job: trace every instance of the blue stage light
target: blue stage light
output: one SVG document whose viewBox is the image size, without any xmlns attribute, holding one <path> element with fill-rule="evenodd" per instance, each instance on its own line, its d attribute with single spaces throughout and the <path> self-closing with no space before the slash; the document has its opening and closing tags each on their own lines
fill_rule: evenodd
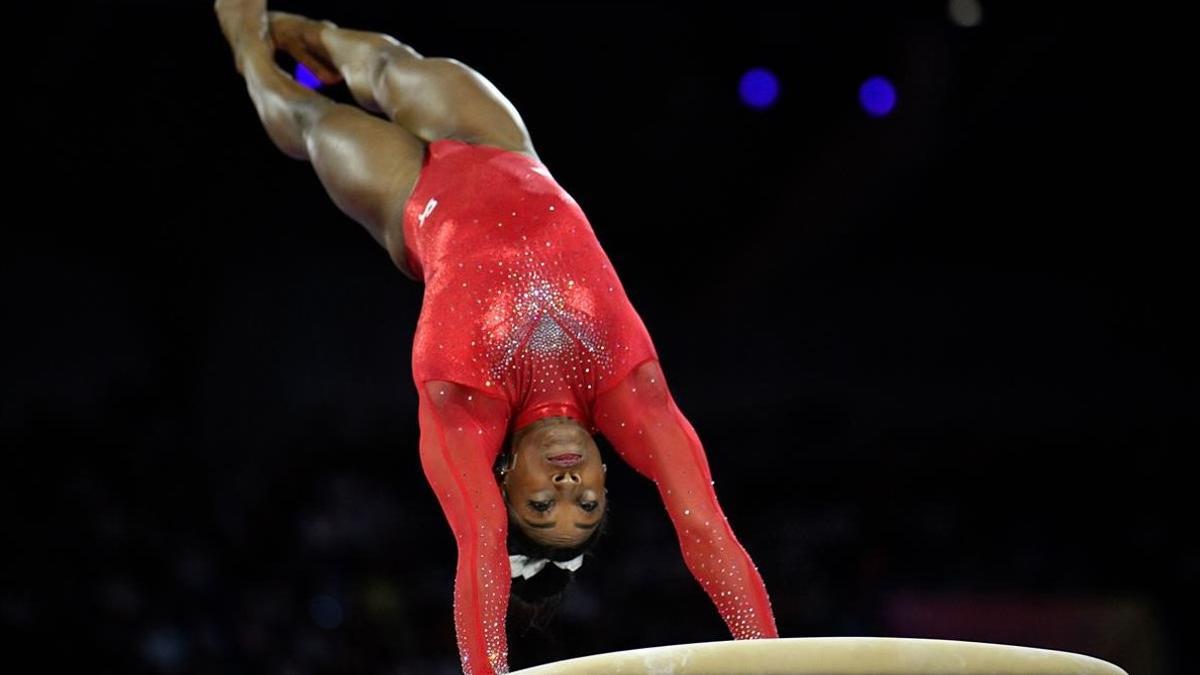
<svg viewBox="0 0 1200 675">
<path fill-rule="evenodd" d="M 771 106 L 777 98 L 779 93 L 779 83 L 774 74 L 765 68 L 755 68 L 750 70 L 743 75 L 739 84 L 739 93 L 744 103 L 752 107 L 762 109 Z"/>
<path fill-rule="evenodd" d="M 301 63 L 297 63 L 294 76 L 297 82 L 311 89 L 317 89 L 323 85 L 318 78 L 305 66 Z"/>
<path fill-rule="evenodd" d="M 895 88 L 885 77 L 875 76 L 866 80 L 859 89 L 859 100 L 864 109 L 873 116 L 878 117 L 886 116 L 893 110 L 897 98 Z"/>
</svg>

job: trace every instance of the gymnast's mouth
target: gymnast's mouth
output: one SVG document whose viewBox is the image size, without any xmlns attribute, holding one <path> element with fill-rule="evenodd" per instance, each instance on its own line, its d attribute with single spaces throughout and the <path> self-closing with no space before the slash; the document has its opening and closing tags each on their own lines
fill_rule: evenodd
<svg viewBox="0 0 1200 675">
<path fill-rule="evenodd" d="M 581 462 L 582 460 L 582 455 L 574 453 L 563 453 L 551 457 L 547 457 L 547 461 L 557 466 L 565 468 L 573 466 Z"/>
</svg>

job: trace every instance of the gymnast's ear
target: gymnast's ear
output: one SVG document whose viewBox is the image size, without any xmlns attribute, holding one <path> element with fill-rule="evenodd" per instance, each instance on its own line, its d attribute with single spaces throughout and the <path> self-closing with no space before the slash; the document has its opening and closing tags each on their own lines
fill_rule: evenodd
<svg viewBox="0 0 1200 675">
<path fill-rule="evenodd" d="M 503 451 L 498 454 L 494 463 L 493 469 L 495 478 L 507 503 L 507 491 L 504 483 L 505 475 L 511 466 L 512 451 L 510 447 L 507 451 Z"/>
</svg>

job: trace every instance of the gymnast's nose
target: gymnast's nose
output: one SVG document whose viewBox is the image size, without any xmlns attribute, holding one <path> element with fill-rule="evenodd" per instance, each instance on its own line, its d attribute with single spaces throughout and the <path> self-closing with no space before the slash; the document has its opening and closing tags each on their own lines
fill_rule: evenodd
<svg viewBox="0 0 1200 675">
<path fill-rule="evenodd" d="M 552 479 L 555 485 L 565 487 L 573 485 L 577 485 L 581 483 L 581 478 L 578 472 L 572 471 L 562 472 L 554 474 Z"/>
</svg>

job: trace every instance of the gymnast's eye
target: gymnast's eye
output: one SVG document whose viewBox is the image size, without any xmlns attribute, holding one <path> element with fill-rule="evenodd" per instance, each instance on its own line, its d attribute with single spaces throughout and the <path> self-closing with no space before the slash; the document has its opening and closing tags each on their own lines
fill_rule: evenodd
<svg viewBox="0 0 1200 675">
<path fill-rule="evenodd" d="M 551 500 L 537 501 L 532 501 L 532 500 L 528 502 L 531 508 L 539 512 L 544 512 L 548 511 L 551 506 L 552 502 Z"/>
<path fill-rule="evenodd" d="M 591 512 L 595 510 L 598 506 L 598 502 L 594 501 L 584 501 L 579 504 L 582 509 L 587 512 Z"/>
</svg>

